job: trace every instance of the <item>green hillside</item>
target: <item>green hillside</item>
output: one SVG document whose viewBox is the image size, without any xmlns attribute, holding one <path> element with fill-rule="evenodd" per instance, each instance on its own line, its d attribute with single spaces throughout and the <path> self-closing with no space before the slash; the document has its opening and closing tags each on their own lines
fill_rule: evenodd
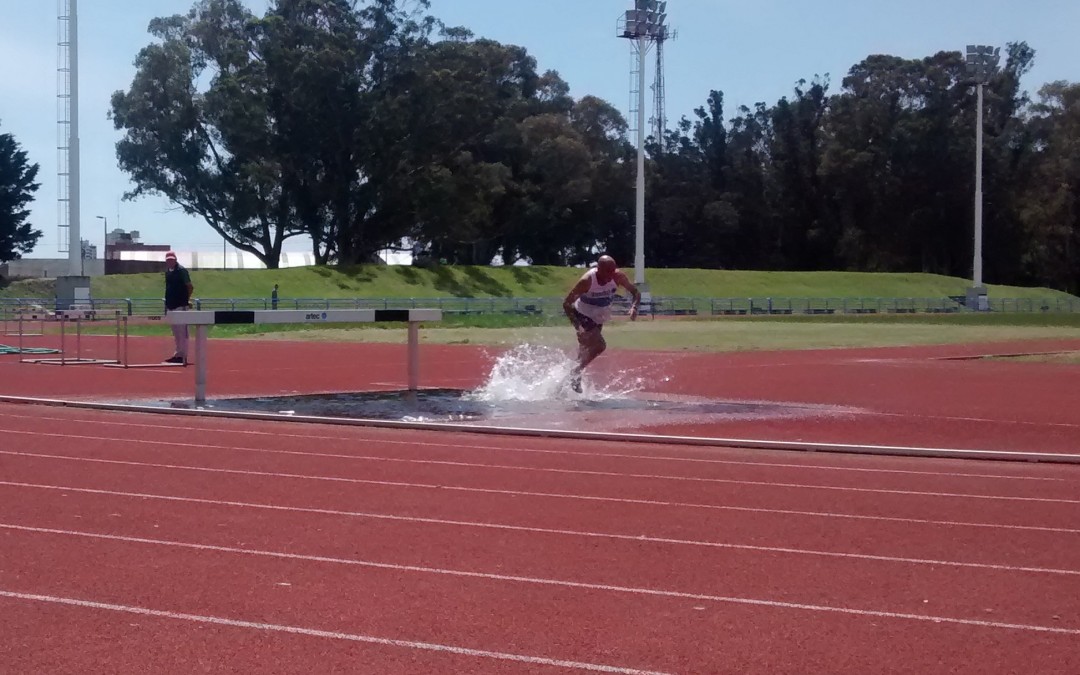
<svg viewBox="0 0 1080 675">
<path fill-rule="evenodd" d="M 429 269 L 406 266 L 381 266 L 369 265 L 350 268 L 316 267 L 269 270 L 192 271 L 197 298 L 267 298 L 275 282 L 280 285 L 280 298 L 355 298 L 518 297 L 525 298 L 562 297 L 581 273 L 582 269 L 547 267 L 468 267 L 446 266 Z M 926 274 L 877 274 L 838 272 L 760 272 L 675 269 L 657 269 L 646 272 L 652 294 L 670 297 L 716 298 L 774 297 L 859 298 L 888 297 L 937 298 L 965 293 L 969 280 Z M 162 297 L 163 283 L 161 274 L 103 276 L 92 280 L 92 296 L 97 299 Z M 0 291 L 0 297 L 53 297 L 52 282 L 48 280 L 17 281 Z M 1062 298 L 1071 296 L 1051 289 L 990 286 L 992 298 Z"/>
</svg>

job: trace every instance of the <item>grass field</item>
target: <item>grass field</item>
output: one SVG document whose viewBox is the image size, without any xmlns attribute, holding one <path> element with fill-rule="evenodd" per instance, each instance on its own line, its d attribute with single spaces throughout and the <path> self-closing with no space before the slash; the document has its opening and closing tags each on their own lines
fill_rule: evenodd
<svg viewBox="0 0 1080 675">
<path fill-rule="evenodd" d="M 866 315 L 731 317 L 715 319 L 643 319 L 636 323 L 617 321 L 605 329 L 612 347 L 667 350 L 714 350 L 791 349 L 887 346 L 1046 338 L 1080 338 L 1080 314 L 988 314 L 940 315 Z M 280 283 L 283 302 L 292 297 L 323 298 L 562 297 L 582 270 L 550 267 L 506 268 L 476 267 L 442 267 L 432 270 L 410 267 L 365 266 L 344 270 L 333 268 L 298 268 L 285 270 L 203 271 L 192 274 L 198 298 L 265 298 L 274 283 Z M 649 270 L 650 285 L 654 294 L 678 297 L 942 298 L 965 293 L 968 280 L 922 274 L 893 274 L 762 272 L 691 270 Z M 524 342 L 573 346 L 573 335 L 562 316 L 495 314 L 446 315 L 443 323 L 423 329 L 423 339 L 429 342 L 507 346 Z M 255 337 L 266 339 L 404 341 L 402 327 L 369 324 L 315 330 L 301 325 L 214 327 L 215 338 Z M 95 298 L 160 298 L 161 274 L 113 276 L 93 279 L 92 293 Z M 1054 290 L 990 286 L 991 297 L 1052 299 L 1072 297 Z M 52 291 L 39 281 L 12 283 L 2 295 L 48 297 Z M 167 326 L 131 326 L 132 335 L 168 335 Z M 87 326 L 87 332 L 108 333 L 116 329 L 107 325 Z"/>
<path fill-rule="evenodd" d="M 198 271 L 192 273 L 197 298 L 267 298 L 275 282 L 280 285 L 280 298 L 410 298 L 477 297 L 559 298 L 565 295 L 582 269 L 547 267 L 473 267 L 443 266 L 430 269 L 406 266 L 367 266 L 349 268 L 315 267 L 268 270 Z M 840 272 L 775 272 L 663 269 L 650 270 L 646 273 L 651 292 L 657 296 L 697 298 L 802 297 L 827 298 L 942 298 L 952 295 L 964 295 L 969 280 L 928 274 L 875 274 Z M 162 274 L 99 276 L 91 281 L 92 297 L 100 299 L 131 298 L 160 298 L 163 292 Z M 0 297 L 53 297 L 54 291 L 50 280 L 16 281 L 0 291 Z M 1053 299 L 1072 297 L 1059 291 L 1042 288 L 1024 288 L 992 285 L 988 287 L 992 297 Z"/>
<path fill-rule="evenodd" d="M 612 348 L 660 350 L 739 351 L 922 345 L 1034 339 L 1080 339 L 1080 315 L 1050 314 L 975 314 L 957 315 L 731 317 L 716 319 L 645 319 L 632 323 L 621 319 L 608 325 L 604 331 Z M 423 326 L 420 337 L 425 343 L 486 345 L 505 347 L 527 343 L 569 348 L 574 346 L 574 335 L 564 320 L 554 317 L 495 317 L 485 326 L 466 325 L 467 318 L 459 318 L 440 325 Z M 300 325 L 260 326 L 220 326 L 212 329 L 212 337 L 224 339 L 237 338 L 277 340 L 389 342 L 404 343 L 406 331 L 398 325 L 361 325 L 314 329 Z M 132 335 L 169 335 L 167 326 L 131 326 Z M 87 332 L 109 333 L 113 329 L 101 324 Z"/>
</svg>

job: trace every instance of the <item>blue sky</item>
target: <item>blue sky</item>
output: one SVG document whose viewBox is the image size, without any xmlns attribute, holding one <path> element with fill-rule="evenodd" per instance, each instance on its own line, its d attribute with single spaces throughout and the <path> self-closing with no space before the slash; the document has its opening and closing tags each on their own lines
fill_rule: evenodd
<svg viewBox="0 0 1080 675">
<path fill-rule="evenodd" d="M 984 0 L 980 3 L 951 0 L 818 0 L 755 0 L 668 0 L 669 22 L 680 34 L 667 48 L 668 118 L 674 121 L 704 103 L 710 89 L 724 90 L 728 118 L 738 105 L 770 102 L 789 93 L 797 79 L 829 73 L 836 92 L 847 69 L 870 54 L 883 53 L 916 59 L 943 50 L 961 50 L 969 43 L 997 44 L 1025 39 L 1036 51 L 1036 65 L 1023 84 L 1033 94 L 1045 82 L 1060 79 L 1080 82 L 1080 63 L 1074 47 L 1080 20 L 1080 3 L 1073 0 Z M 83 1 L 80 6 L 80 115 L 82 167 L 82 237 L 100 245 L 104 233 L 99 215 L 127 230 L 140 230 L 145 243 L 167 243 L 180 250 L 221 251 L 221 238 L 204 222 L 185 216 L 160 197 L 117 203 L 131 183 L 116 167 L 114 147 L 119 135 L 106 116 L 111 92 L 130 86 L 136 52 L 150 41 L 145 27 L 153 17 L 187 12 L 191 0 Z M 574 97 L 592 93 L 628 112 L 630 45 L 615 37 L 616 19 L 633 4 L 630 0 L 432 0 L 432 13 L 452 25 L 464 25 L 478 35 L 526 47 L 543 70 L 556 69 L 569 83 Z M 31 223 L 45 233 L 32 257 L 57 257 L 56 153 L 56 3 L 39 0 L 0 0 L 0 132 L 13 134 L 41 169 Z M 257 14 L 265 10 L 268 0 L 245 0 Z M 285 249 L 307 251 L 307 243 L 295 239 Z"/>
</svg>

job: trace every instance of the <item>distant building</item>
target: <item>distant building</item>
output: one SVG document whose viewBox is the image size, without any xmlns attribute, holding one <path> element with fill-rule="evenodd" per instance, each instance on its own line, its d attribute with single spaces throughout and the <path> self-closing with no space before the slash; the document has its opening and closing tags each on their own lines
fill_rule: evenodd
<svg viewBox="0 0 1080 675">
<path fill-rule="evenodd" d="M 178 263 L 190 270 L 209 270 L 266 269 L 266 265 L 253 254 L 245 252 L 235 251 L 224 252 L 220 251 L 213 252 L 181 251 L 175 251 Z M 140 272 L 151 271 L 164 271 L 164 253 L 173 249 L 165 247 L 160 250 L 125 250 L 116 252 L 116 260 L 109 259 L 110 270 L 115 262 L 116 266 L 126 271 L 117 273 L 132 273 L 125 270 L 142 265 L 156 266 L 152 269 L 139 269 Z M 282 252 L 280 260 L 279 268 L 303 267 L 316 265 L 314 253 L 307 252 Z"/>
<path fill-rule="evenodd" d="M 0 264 L 0 278 L 5 280 L 67 277 L 72 275 L 70 259 L 66 258 L 24 258 Z M 103 261 L 97 258 L 98 251 L 97 247 L 86 240 L 80 240 L 81 252 L 80 269 L 75 271 L 76 276 L 100 276 L 104 273 Z"/>
<path fill-rule="evenodd" d="M 150 245 L 141 243 L 139 231 L 126 232 L 120 229 L 116 229 L 106 234 L 105 259 L 105 275 L 161 272 L 165 269 L 164 256 L 171 248 L 169 244 Z"/>
<path fill-rule="evenodd" d="M 147 244 L 142 242 L 140 231 L 127 231 L 117 228 L 105 234 L 105 245 L 102 258 L 98 258 L 98 247 L 82 240 L 82 274 L 88 276 L 165 272 L 165 253 L 174 249 L 180 264 L 192 271 L 207 270 L 265 269 L 266 265 L 253 254 L 232 249 L 227 251 L 184 251 L 175 249 L 169 244 Z M 0 265 L 0 276 L 8 279 L 19 278 L 53 278 L 71 274 L 68 259 L 28 258 Z M 307 267 L 316 265 L 315 255 L 310 252 L 282 252 L 279 268 Z M 412 258 L 409 254 L 387 251 L 378 257 L 388 264 L 408 264 Z"/>
</svg>

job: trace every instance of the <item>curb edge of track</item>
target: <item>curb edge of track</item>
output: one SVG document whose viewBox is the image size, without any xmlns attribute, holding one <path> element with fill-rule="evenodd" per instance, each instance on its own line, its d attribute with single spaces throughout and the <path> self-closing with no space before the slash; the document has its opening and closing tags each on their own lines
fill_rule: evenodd
<svg viewBox="0 0 1080 675">
<path fill-rule="evenodd" d="M 36 405 L 131 413 L 204 417 L 209 418 L 333 425 L 421 431 L 465 433 L 489 435 L 550 438 L 572 440 L 783 451 L 913 457 L 1065 464 L 1080 465 L 1080 454 L 872 445 L 861 444 L 818 443 L 780 440 L 723 438 L 703 436 L 675 436 L 610 432 L 596 432 L 487 426 L 432 422 L 415 422 L 352 418 L 344 418 L 200 409 L 170 408 L 140 405 L 11 396 L 0 396 L 0 403 Z"/>
</svg>

